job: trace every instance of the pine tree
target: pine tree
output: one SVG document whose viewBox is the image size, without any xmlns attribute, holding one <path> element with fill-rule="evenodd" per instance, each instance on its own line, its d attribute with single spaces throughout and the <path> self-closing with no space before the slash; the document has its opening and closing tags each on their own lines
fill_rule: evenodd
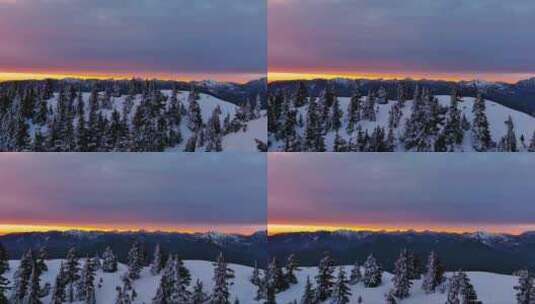
<svg viewBox="0 0 535 304">
<path fill-rule="evenodd" d="M 209 299 L 208 295 L 204 292 L 203 285 L 203 283 L 199 280 L 197 280 L 194 287 L 193 292 L 191 299 L 191 304 L 204 304 Z"/>
<path fill-rule="evenodd" d="M 352 134 L 354 131 L 356 126 L 360 120 L 361 116 L 360 117 L 361 111 L 361 102 L 360 100 L 361 96 L 359 92 L 355 91 L 352 96 L 349 103 L 347 111 L 348 118 L 348 123 L 347 128 L 346 130 L 348 134 Z"/>
<path fill-rule="evenodd" d="M 291 254 L 288 258 L 286 266 L 286 270 L 285 274 L 286 280 L 289 284 L 297 284 L 297 279 L 295 275 L 295 272 L 300 270 L 298 264 L 298 262 L 294 254 Z"/>
<path fill-rule="evenodd" d="M 28 290 L 25 297 L 23 301 L 24 303 L 25 304 L 41 304 L 40 297 L 41 290 L 40 283 L 40 277 L 39 271 L 34 263 L 33 265 L 29 283 Z"/>
<path fill-rule="evenodd" d="M 259 269 L 256 260 L 255 263 L 253 271 L 249 281 L 253 284 L 253 285 L 258 286 L 261 284 L 260 270 Z"/>
<path fill-rule="evenodd" d="M 154 252 L 150 270 L 153 275 L 155 275 L 159 274 L 162 269 L 162 258 L 159 244 L 157 244 Z"/>
<path fill-rule="evenodd" d="M 318 267 L 318 273 L 315 278 L 316 282 L 316 301 L 324 301 L 329 298 L 332 294 L 333 290 L 334 282 L 335 279 L 333 274 L 335 270 L 334 262 L 329 255 L 325 255 L 321 260 Z"/>
<path fill-rule="evenodd" d="M 489 123 L 485 111 L 485 100 L 483 99 L 481 94 L 478 94 L 474 102 L 472 111 L 474 114 L 472 125 L 472 132 L 473 146 L 475 150 L 481 152 L 488 151 L 493 145 L 491 136 L 489 128 Z"/>
<path fill-rule="evenodd" d="M 80 284 L 79 291 L 79 300 L 83 301 L 87 304 L 96 304 L 95 291 L 95 286 L 94 282 L 95 278 L 95 274 L 94 263 L 90 258 L 86 258 L 81 274 Z"/>
<path fill-rule="evenodd" d="M 65 302 L 66 300 L 66 290 L 65 292 L 66 285 L 65 287 L 66 281 L 66 272 L 65 263 L 64 265 L 62 261 L 60 265 L 59 271 L 56 277 L 55 282 L 53 289 L 51 304 L 61 304 Z"/>
<path fill-rule="evenodd" d="M 409 255 L 406 249 L 401 251 L 400 255 L 395 263 L 394 275 L 392 279 L 393 285 L 393 292 L 396 297 L 400 299 L 406 298 L 409 296 L 410 288 L 412 284 L 409 278 Z"/>
<path fill-rule="evenodd" d="M 226 262 L 224 260 L 222 252 L 217 259 L 215 264 L 213 280 L 214 281 L 214 285 L 210 302 L 210 304 L 230 304 L 230 297 L 228 277 L 228 271 Z"/>
<path fill-rule="evenodd" d="M 68 252 L 66 259 L 65 270 L 66 297 L 67 302 L 71 303 L 76 301 L 76 285 L 80 277 L 79 271 L 80 273 L 79 261 L 76 256 L 76 252 L 74 248 L 71 248 Z"/>
<path fill-rule="evenodd" d="M 357 262 L 355 262 L 351 271 L 350 276 L 350 284 L 354 285 L 362 281 L 362 274 L 359 263 Z"/>
<path fill-rule="evenodd" d="M 431 252 L 428 258 L 426 272 L 423 279 L 422 286 L 423 290 L 427 293 L 431 293 L 435 292 L 436 288 L 442 283 L 444 279 L 443 275 L 444 271 L 439 259 L 435 252 Z"/>
<path fill-rule="evenodd" d="M 143 259 L 142 250 L 139 243 L 135 241 L 132 246 L 128 253 L 128 278 L 132 280 L 136 280 L 140 278 L 140 273 L 143 267 Z"/>
<path fill-rule="evenodd" d="M 201 114 L 201 110 L 200 106 L 198 102 L 199 96 L 196 90 L 192 88 L 188 97 L 188 122 L 187 127 L 193 132 L 198 132 L 201 127 L 203 123 Z"/>
<path fill-rule="evenodd" d="M 449 280 L 446 304 L 460 304 L 460 285 L 459 278 L 457 273 L 454 273 L 450 279 Z"/>
<path fill-rule="evenodd" d="M 342 124 L 343 113 L 340 107 L 338 99 L 334 95 L 334 100 L 332 108 L 331 121 L 331 126 L 333 130 L 338 131 L 340 128 Z"/>
<path fill-rule="evenodd" d="M 532 304 L 535 299 L 532 299 L 532 291 L 534 288 L 533 278 L 530 273 L 526 270 L 522 270 L 518 272 L 518 285 L 513 286 L 516 291 L 516 298 L 517 304 Z"/>
<path fill-rule="evenodd" d="M 117 271 L 117 259 L 110 247 L 107 247 L 104 252 L 102 256 L 103 260 L 102 267 L 103 272 L 108 272 L 112 273 Z"/>
<path fill-rule="evenodd" d="M 534 131 L 532 136 L 530 142 L 528 149 L 529 152 L 535 152 L 535 131 Z"/>
<path fill-rule="evenodd" d="M 459 287 L 459 291 L 460 301 L 461 304 L 480 304 L 482 303 L 478 300 L 476 292 L 468 277 L 466 273 L 460 270 L 457 274 L 457 279 Z"/>
<path fill-rule="evenodd" d="M 295 105 L 296 107 L 300 107 L 304 106 L 307 100 L 308 96 L 308 92 L 305 84 L 303 83 L 305 82 L 299 82 L 298 87 L 295 98 Z"/>
<path fill-rule="evenodd" d="M 177 267 L 174 272 L 173 285 L 170 295 L 171 303 L 182 304 L 189 304 L 191 295 L 187 288 L 189 284 L 189 277 L 183 277 L 183 273 Z"/>
<path fill-rule="evenodd" d="M 351 293 L 350 289 L 348 285 L 349 282 L 346 277 L 344 269 L 341 265 L 339 268 L 337 279 L 334 285 L 334 288 L 332 296 L 333 298 L 332 304 L 345 304 L 350 303 L 350 299 Z"/>
<path fill-rule="evenodd" d="M 307 275 L 307 280 L 306 280 L 304 292 L 302 297 L 301 298 L 300 304 L 315 304 L 315 292 L 312 286 L 309 275 L 308 277 Z"/>
<path fill-rule="evenodd" d="M 39 251 L 39 252 L 35 260 L 37 271 L 41 274 L 44 272 L 48 271 L 48 268 L 45 261 L 46 261 L 47 257 L 47 251 L 45 247 L 42 247 Z"/>
<path fill-rule="evenodd" d="M 11 298 L 11 302 L 15 304 L 23 303 L 24 300 L 28 294 L 31 276 L 34 269 L 34 265 L 33 254 L 30 248 L 21 258 L 19 266 L 17 270 L 14 275 L 13 280 L 14 283 L 12 287 L 13 292 Z"/>
<path fill-rule="evenodd" d="M 462 125 L 461 111 L 458 108 L 458 98 L 456 90 L 454 90 L 451 95 L 450 104 L 447 114 L 446 121 L 443 132 L 445 139 L 445 144 L 447 148 L 447 151 L 455 151 L 455 147 L 463 142 L 464 135 L 464 131 Z"/>
<path fill-rule="evenodd" d="M 389 292 L 385 294 L 385 304 L 397 304 L 397 301 L 394 295 L 394 291 L 392 290 L 389 291 Z"/>
<path fill-rule="evenodd" d="M 365 287 L 371 288 L 378 287 L 382 282 L 382 271 L 381 267 L 377 264 L 376 260 L 373 254 L 370 254 L 367 259 L 363 266 L 364 268 L 364 272 L 362 281 L 363 281 Z"/>
<path fill-rule="evenodd" d="M 503 151 L 506 152 L 516 152 L 518 151 L 516 134 L 515 135 L 514 129 L 514 125 L 511 116 L 509 116 L 507 120 L 506 119 L 505 124 L 507 128 L 507 132 L 505 136 L 504 136 L 502 140 L 503 144 Z"/>
<path fill-rule="evenodd" d="M 7 273 L 9 269 L 8 256 L 7 252 L 0 242 L 0 303 L 2 304 L 6 304 L 8 300 L 6 295 L 8 290 L 9 290 L 9 280 L 3 276 Z"/>
<path fill-rule="evenodd" d="M 288 289 L 289 285 L 288 281 L 287 281 L 282 269 L 279 265 L 277 259 L 274 257 L 268 266 L 268 270 L 267 270 L 270 275 L 270 282 L 268 282 L 268 285 L 274 289 L 275 293 L 277 293 L 285 290 Z"/>
</svg>

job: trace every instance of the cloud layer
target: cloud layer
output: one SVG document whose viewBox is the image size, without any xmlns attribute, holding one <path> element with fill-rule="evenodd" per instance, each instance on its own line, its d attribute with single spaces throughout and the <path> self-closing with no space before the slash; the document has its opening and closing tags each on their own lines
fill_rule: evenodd
<svg viewBox="0 0 535 304">
<path fill-rule="evenodd" d="M 161 0 L 122 0 L 118 1 L 96 0 L 92 1 L 80 0 L 13 0 L 0 2 L 0 35 L 2 42 L 0 49 L 0 71 L 51 71 L 74 72 L 86 71 L 105 73 L 119 72 L 134 73 L 150 72 L 175 74 L 186 73 L 236 73 L 263 74 L 266 70 L 266 0 L 198 0 L 194 1 L 184 0 L 165 1 Z"/>
<path fill-rule="evenodd" d="M 500 225 L 533 225 L 535 221 L 535 206 L 530 191 L 535 175 L 533 168 L 535 157 L 528 155 L 483 154 L 382 154 L 320 154 L 303 153 L 290 155 L 280 154 L 270 155 L 268 160 L 269 224 L 323 225 L 338 226 L 342 225 L 391 227 L 400 225 L 406 228 L 417 228 L 438 226 L 463 227 L 469 226 L 484 229 L 489 226 Z"/>
<path fill-rule="evenodd" d="M 534 25 L 535 2 L 527 0 L 511 1 L 493 0 L 477 0 L 473 1 L 451 0 L 430 1 L 422 0 L 392 1 L 382 0 L 269 0 L 269 71 L 315 71 L 391 72 L 466 73 L 535 73 L 535 39 L 531 39 Z"/>
<path fill-rule="evenodd" d="M 0 194 L 0 222 L 15 224 L 72 224 L 108 227 L 125 226 L 138 228 L 153 227 L 175 227 L 202 226 L 216 229 L 220 226 L 266 226 L 266 189 L 265 156 L 260 154 L 188 154 L 146 153 L 140 154 L 128 153 L 62 154 L 22 153 L 18 154 L 1 154 L 0 159 L 0 183 L 2 187 Z"/>
</svg>

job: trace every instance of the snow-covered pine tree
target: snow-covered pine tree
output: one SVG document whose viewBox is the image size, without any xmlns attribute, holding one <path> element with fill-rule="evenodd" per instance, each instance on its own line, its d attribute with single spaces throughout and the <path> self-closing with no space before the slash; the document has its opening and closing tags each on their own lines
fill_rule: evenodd
<svg viewBox="0 0 535 304">
<path fill-rule="evenodd" d="M 332 295 L 332 304 L 345 304 L 350 303 L 350 299 L 351 293 L 349 286 L 348 287 L 349 282 L 346 277 L 345 272 L 343 266 L 340 266 L 338 272 L 337 278 L 335 283 Z"/>
<path fill-rule="evenodd" d="M 396 262 L 395 261 L 394 275 L 392 279 L 393 285 L 393 293 L 397 298 L 401 299 L 409 297 L 410 289 L 412 283 L 409 278 L 409 255 L 407 250 L 403 249 L 400 254 Z"/>
<path fill-rule="evenodd" d="M 534 131 L 531 138 L 530 143 L 528 147 L 528 151 L 531 152 L 535 152 L 535 131 Z"/>
<path fill-rule="evenodd" d="M 309 94 L 308 95 L 308 91 L 304 82 L 299 82 L 295 97 L 295 106 L 297 107 L 301 107 L 305 105 Z"/>
<path fill-rule="evenodd" d="M 35 263 L 33 263 L 33 265 L 27 292 L 23 300 L 23 304 L 40 304 L 42 303 L 40 299 L 41 292 L 40 281 L 40 272 L 37 267 Z"/>
<path fill-rule="evenodd" d="M 183 272 L 180 271 L 177 266 L 174 272 L 173 285 L 170 293 L 170 297 L 171 303 L 180 304 L 190 304 L 191 294 L 187 288 L 188 288 L 190 278 L 188 276 L 187 278 L 182 276 Z M 175 258 L 175 265 L 177 265 L 178 260 L 179 259 Z"/>
<path fill-rule="evenodd" d="M 473 146 L 476 151 L 482 152 L 487 151 L 492 148 L 493 144 L 489 127 L 489 123 L 485 112 L 486 108 L 485 105 L 485 101 L 479 92 L 474 102 L 472 111 L 474 115 L 472 123 L 472 134 Z"/>
<path fill-rule="evenodd" d="M 361 116 L 361 99 L 360 101 L 361 96 L 358 90 L 356 90 L 353 94 L 350 100 L 347 111 L 347 116 L 348 124 L 346 130 L 348 134 L 352 134 L 355 130 L 356 126 L 360 120 Z"/>
<path fill-rule="evenodd" d="M 505 122 L 506 128 L 507 126 L 507 131 L 506 135 L 502 138 L 501 142 L 503 143 L 502 151 L 505 152 L 517 152 L 518 150 L 517 140 L 516 135 L 514 131 L 514 124 L 512 119 L 510 115 L 507 120 Z"/>
<path fill-rule="evenodd" d="M 333 105 L 331 109 L 331 113 L 330 117 L 331 121 L 330 125 L 333 130 L 337 131 L 341 128 L 342 124 L 343 112 L 340 108 L 338 97 L 334 96 L 334 100 Z"/>
<path fill-rule="evenodd" d="M 412 280 L 420 279 L 421 275 L 421 268 L 420 261 L 418 256 L 412 252 L 409 252 L 408 259 L 409 257 L 409 264 L 408 262 L 409 267 L 408 271 L 409 275 L 409 279 Z"/>
<path fill-rule="evenodd" d="M 68 303 L 72 303 L 76 301 L 76 285 L 80 277 L 80 270 L 79 261 L 76 255 L 75 248 L 72 248 L 68 251 L 65 263 L 65 276 L 66 300 Z"/>
<path fill-rule="evenodd" d="M 209 297 L 204 291 L 203 283 L 198 279 L 197 280 L 194 286 L 193 292 L 191 298 L 191 304 L 204 304 L 208 301 Z"/>
<path fill-rule="evenodd" d="M 34 264 L 33 255 L 30 248 L 21 258 L 18 268 L 13 277 L 13 285 L 11 288 L 12 292 L 11 297 L 11 303 L 18 304 L 22 304 L 28 292 L 29 286 Z"/>
<path fill-rule="evenodd" d="M 318 268 L 318 273 L 315 278 L 316 282 L 316 301 L 324 301 L 328 299 L 332 295 L 335 278 L 333 274 L 335 270 L 334 262 L 330 256 L 327 253 L 320 261 Z"/>
<path fill-rule="evenodd" d="M 150 268 L 151 274 L 155 275 L 159 274 L 162 269 L 162 258 L 161 253 L 160 246 L 161 245 L 157 244 L 154 251 L 153 257 Z"/>
<path fill-rule="evenodd" d="M 200 106 L 198 102 L 199 98 L 200 98 L 198 93 L 194 87 L 192 87 L 188 96 L 188 112 L 187 110 L 188 121 L 187 125 L 189 129 L 193 132 L 197 132 L 201 127 L 203 123 Z"/>
<path fill-rule="evenodd" d="M 422 152 L 431 151 L 432 147 L 432 139 L 427 129 L 430 124 L 428 121 L 429 120 L 426 102 L 427 97 L 419 95 L 418 86 L 415 90 L 415 94 L 412 106 L 411 116 L 405 121 L 405 129 L 402 138 L 406 150 L 414 150 L 418 152 Z"/>
<path fill-rule="evenodd" d="M 447 113 L 445 125 L 443 130 L 443 134 L 445 141 L 446 150 L 452 152 L 456 150 L 456 146 L 462 144 L 464 136 L 464 132 L 462 124 L 461 111 L 458 107 L 458 98 L 456 89 L 454 89 L 451 95 L 450 101 L 450 105 Z"/>
<path fill-rule="evenodd" d="M 422 285 L 423 290 L 427 293 L 431 293 L 435 292 L 436 288 L 443 282 L 444 278 L 444 271 L 439 259 L 433 250 L 428 257 L 426 272 L 425 272 L 423 280 Z"/>
<path fill-rule="evenodd" d="M 360 264 L 356 261 L 353 266 L 351 270 L 349 281 L 351 285 L 354 285 L 362 281 L 362 273 L 360 268 Z"/>
<path fill-rule="evenodd" d="M 80 280 L 80 284 L 78 292 L 79 294 L 78 299 L 83 301 L 86 304 L 96 304 L 95 287 L 94 281 L 95 279 L 95 272 L 93 260 L 89 258 L 86 258 L 84 265 L 81 272 Z"/>
<path fill-rule="evenodd" d="M 307 111 L 305 131 L 304 148 L 305 151 L 314 152 L 321 152 L 325 151 L 325 146 L 323 133 L 321 125 L 319 110 L 318 105 L 315 98 L 311 97 Z"/>
<path fill-rule="evenodd" d="M 285 280 L 286 280 L 288 284 L 297 284 L 297 279 L 295 275 L 295 272 L 300 270 L 299 268 L 299 264 L 294 254 L 290 254 L 287 260 L 287 263 L 285 269 Z"/>
<path fill-rule="evenodd" d="M 364 268 L 364 272 L 362 280 L 365 287 L 372 288 L 378 287 L 382 282 L 382 271 L 381 267 L 377 262 L 373 254 L 370 254 L 367 259 L 363 266 Z"/>
<path fill-rule="evenodd" d="M 274 257 L 268 266 L 268 271 L 270 275 L 270 282 L 268 282 L 268 286 L 273 287 L 276 294 L 277 293 L 286 290 L 289 288 L 289 283 L 286 279 L 285 274 L 284 274 L 281 266 L 279 266 L 277 259 Z"/>
<path fill-rule="evenodd" d="M 214 274 L 213 278 L 214 284 L 210 301 L 210 304 L 230 304 L 230 297 L 228 275 L 227 265 L 225 261 L 222 252 L 218 257 L 215 263 Z"/>
<path fill-rule="evenodd" d="M 312 286 L 312 284 L 308 275 L 306 281 L 305 285 L 304 292 L 301 298 L 300 303 L 301 304 L 315 304 L 315 292 Z"/>
<path fill-rule="evenodd" d="M 253 285 L 258 286 L 261 284 L 260 270 L 259 269 L 256 261 L 255 260 L 254 268 L 252 274 L 250 278 L 250 281 Z"/>
<path fill-rule="evenodd" d="M 457 274 L 457 278 L 459 286 L 459 290 L 460 302 L 462 304 L 481 304 L 477 297 L 476 291 L 471 283 L 469 278 L 467 274 L 463 271 L 459 271 Z"/>
<path fill-rule="evenodd" d="M 152 304 L 165 304 L 170 302 L 170 297 L 174 284 L 174 273 L 176 270 L 175 264 L 175 260 L 173 255 L 169 255 L 165 266 L 160 273 L 162 274 L 158 288 L 155 296 L 152 300 Z"/>
<path fill-rule="evenodd" d="M 449 279 L 447 295 L 446 304 L 460 304 L 460 283 L 459 278 L 457 273 L 454 273 L 450 279 Z"/>
<path fill-rule="evenodd" d="M 59 271 L 55 279 L 54 287 L 53 288 L 52 295 L 51 304 L 61 304 L 65 302 L 66 300 L 66 289 L 65 291 L 66 285 L 65 287 L 66 279 L 66 269 L 65 265 L 62 261 L 60 265 Z"/>
<path fill-rule="evenodd" d="M 518 278 L 518 284 L 513 287 L 516 292 L 516 298 L 517 304 L 532 304 L 535 299 L 532 299 L 532 296 L 534 287 L 533 278 L 529 271 L 525 270 L 522 270 L 517 272 Z"/>
<path fill-rule="evenodd" d="M 135 280 L 139 279 L 141 270 L 142 270 L 143 266 L 143 259 L 142 250 L 140 245 L 138 241 L 134 241 L 131 248 L 128 253 L 128 275 L 129 279 L 134 280 Z"/>
<path fill-rule="evenodd" d="M 117 259 L 112 250 L 110 247 L 107 247 L 104 252 L 102 256 L 103 261 L 102 266 L 103 273 L 104 272 L 116 272 L 117 270 Z"/>
<path fill-rule="evenodd" d="M 7 252 L 0 242 L 0 303 L 5 304 L 8 302 L 7 293 L 9 289 L 9 281 L 5 276 L 5 275 L 9 269 L 8 256 Z"/>
<path fill-rule="evenodd" d="M 38 273 L 41 274 L 49 269 L 48 268 L 46 264 L 47 255 L 47 251 L 45 247 L 41 247 L 39 251 L 35 260 L 36 265 Z"/>
</svg>

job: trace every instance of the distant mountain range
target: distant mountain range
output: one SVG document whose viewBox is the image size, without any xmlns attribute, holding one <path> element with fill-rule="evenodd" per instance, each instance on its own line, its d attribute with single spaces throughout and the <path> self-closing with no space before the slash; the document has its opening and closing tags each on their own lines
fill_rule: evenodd
<svg viewBox="0 0 535 304">
<path fill-rule="evenodd" d="M 70 248 L 75 247 L 80 256 L 93 256 L 97 253 L 102 254 L 106 247 L 110 246 L 121 262 L 125 262 L 128 251 L 134 241 L 139 241 L 150 258 L 157 243 L 159 244 L 163 252 L 178 254 L 182 259 L 197 260 L 215 260 L 221 251 L 229 263 L 253 266 L 256 260 L 260 264 L 267 260 L 267 253 L 266 249 L 267 241 L 266 232 L 262 231 L 249 235 L 223 234 L 214 232 L 189 234 L 183 233 L 153 232 L 95 232 L 73 231 L 62 232 L 52 231 L 48 232 L 17 233 L 0 236 L 0 242 L 6 249 L 11 259 L 19 259 L 25 251 L 31 248 L 37 250 L 43 247 L 47 249 L 49 258 L 64 258 Z"/>
<path fill-rule="evenodd" d="M 447 270 L 485 271 L 506 274 L 510 274 L 517 270 L 526 268 L 535 269 L 535 232 L 527 232 L 520 235 L 492 234 L 482 232 L 461 234 L 432 232 L 371 232 L 337 231 L 335 232 L 309 232 L 280 234 L 269 236 L 269 254 L 285 261 L 289 254 L 295 254 L 301 265 L 310 266 L 316 266 L 326 251 L 334 258 L 337 264 L 352 264 L 356 261 L 363 263 L 368 255 L 373 253 L 386 271 L 391 271 L 401 249 L 406 248 L 416 254 L 423 265 L 430 251 L 434 250 L 439 256 Z"/>
<path fill-rule="evenodd" d="M 347 97 L 351 96 L 356 89 L 360 90 L 361 94 L 367 94 L 368 90 L 376 91 L 381 87 L 385 87 L 389 99 L 396 99 L 398 85 L 402 84 L 409 96 L 412 96 L 414 88 L 417 84 L 430 90 L 433 95 L 449 95 L 455 86 L 461 95 L 475 97 L 477 92 L 481 92 L 484 98 L 489 99 L 513 109 L 535 116 L 535 77 L 529 79 L 523 80 L 513 84 L 508 83 L 481 81 L 480 80 L 455 82 L 450 81 L 430 80 L 414 80 L 410 79 L 396 80 L 380 80 L 339 78 L 330 80 L 323 79 L 307 80 L 274 81 L 269 83 L 269 92 L 275 92 L 282 89 L 283 90 L 293 92 L 297 89 L 299 83 L 303 82 L 308 89 L 308 93 L 313 96 L 319 96 L 328 84 L 335 91 L 338 96 Z"/>
</svg>

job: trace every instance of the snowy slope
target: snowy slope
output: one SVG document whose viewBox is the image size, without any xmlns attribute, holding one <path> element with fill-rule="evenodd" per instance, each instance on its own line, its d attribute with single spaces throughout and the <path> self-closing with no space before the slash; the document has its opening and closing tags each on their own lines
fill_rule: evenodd
<svg viewBox="0 0 535 304">
<path fill-rule="evenodd" d="M 228 134 L 229 139 L 223 136 L 223 150 L 246 151 L 257 151 L 256 147 L 255 138 L 266 141 L 267 131 L 267 121 L 263 118 L 248 122 L 253 126 L 247 128 L 246 136 L 240 136 L 244 133 Z M 234 104 L 204 93 L 199 93 L 199 98 L 198 102 L 201 108 L 201 116 L 205 124 L 211 116 L 214 109 L 219 106 L 222 112 L 220 116 L 221 123 L 228 113 L 232 121 L 239 107 Z M 100 109 L 106 118 L 110 119 L 113 111 L 115 108 L 122 114 L 123 105 L 127 96 L 123 95 L 119 97 L 111 97 L 112 109 Z M 187 127 L 183 120 L 180 130 L 183 137 L 183 142 L 175 147 L 167 148 L 167 151 L 183 151 L 187 141 L 192 133 Z M 177 98 L 186 110 L 189 105 L 188 99 L 190 91 L 178 91 Z M 137 109 L 142 100 L 142 96 L 138 94 L 134 99 L 134 105 L 130 113 L 129 119 L 130 123 Z M 85 105 L 86 122 L 89 117 L 89 100 L 91 93 L 86 92 L 82 94 Z M 53 97 L 47 101 L 49 107 L 56 108 L 59 93 L 54 93 Z M 162 94 L 168 97 L 167 103 L 169 104 L 172 90 L 162 90 Z M 35 125 L 30 124 L 30 136 L 33 137 L 37 129 Z M 47 132 L 47 126 L 44 126 L 40 129 L 43 134 Z M 98 93 L 102 96 L 104 92 Z M 262 128 L 262 122 L 265 126 Z"/>
<path fill-rule="evenodd" d="M 249 282 L 249 278 L 253 270 L 252 268 L 234 264 L 228 264 L 229 267 L 235 271 L 235 277 L 232 281 L 233 283 L 230 288 L 232 302 L 237 298 L 243 303 L 259 303 L 254 300 L 256 293 L 256 287 Z M 114 273 L 105 273 L 100 270 L 97 273 L 95 281 L 96 286 L 102 278 L 101 287 L 96 289 L 96 300 L 97 304 L 114 304 L 117 292 L 115 287 L 122 286 L 121 276 L 127 271 L 127 267 L 122 264 L 118 265 L 119 270 Z M 147 267 L 142 270 L 140 279 L 134 281 L 133 286 L 138 294 L 137 303 L 151 303 L 157 289 L 160 279 L 160 275 L 155 276 L 151 274 L 149 268 Z M 212 262 L 206 261 L 187 260 L 183 263 L 189 270 L 192 277 L 192 284 L 198 279 L 202 281 L 204 286 L 205 292 L 210 292 L 213 287 L 212 277 L 213 275 L 213 267 Z M 61 260 L 50 260 L 46 262 L 49 270 L 42 275 L 41 280 L 41 286 L 48 282 L 53 286 L 55 278 L 59 270 Z M 17 268 L 19 261 L 10 261 L 10 270 L 5 276 L 11 280 Z M 41 299 L 43 303 L 50 303 L 51 295 Z"/>
<path fill-rule="evenodd" d="M 241 132 L 233 133 L 229 134 L 223 138 L 223 151 L 241 151 L 252 152 L 257 151 L 256 145 L 251 145 L 251 142 L 255 143 L 255 138 L 267 143 L 267 118 L 268 117 L 264 116 L 258 119 L 249 121 L 245 132 Z"/>
<path fill-rule="evenodd" d="M 506 107 L 490 100 L 485 100 L 486 108 L 486 113 L 490 126 L 491 135 L 494 142 L 498 142 L 500 138 L 506 134 L 507 129 L 504 123 L 510 114 L 514 124 L 514 129 L 520 145 L 520 136 L 524 135 L 527 146 L 535 129 L 535 117 Z M 363 131 L 367 130 L 370 135 L 376 127 L 380 126 L 388 130 L 389 111 L 396 101 L 391 99 L 387 104 L 377 104 L 376 121 L 361 121 L 357 124 L 361 126 Z M 347 141 L 352 137 L 345 131 L 348 124 L 347 113 L 348 106 L 350 102 L 350 97 L 338 97 L 340 108 L 343 112 L 343 117 L 342 126 L 338 134 Z M 400 122 L 400 126 L 394 130 L 395 139 L 399 139 L 403 133 L 405 126 L 405 120 L 410 118 L 413 100 L 407 100 L 402 110 L 403 113 Z M 473 117 L 472 109 L 475 98 L 471 97 L 464 97 L 462 102 L 459 102 L 459 108 L 471 124 Z M 458 150 L 468 152 L 473 150 L 471 136 L 471 130 L 465 131 L 464 142 Z M 325 135 L 325 142 L 327 151 L 332 151 L 335 137 L 335 131 L 331 131 Z M 450 95 L 435 96 L 443 107 L 448 107 L 450 103 Z M 277 151 L 282 149 L 283 145 L 283 141 L 275 141 L 269 149 Z M 308 104 L 298 109 L 298 116 L 301 115 L 305 122 Z M 403 143 L 396 140 L 396 144 L 395 151 L 404 151 Z M 304 127 L 296 129 L 299 135 L 304 136 Z M 362 97 L 360 101 L 364 102 L 367 97 Z"/>
<path fill-rule="evenodd" d="M 513 286 L 517 284 L 517 278 L 513 276 L 481 272 L 467 272 L 468 275 L 477 293 L 479 300 L 486 304 L 497 304 L 514 303 L 515 298 Z M 383 275 L 383 281 L 382 285 L 376 288 L 365 288 L 361 283 L 351 286 L 352 297 L 351 298 L 351 303 L 357 303 L 358 296 L 362 297 L 363 303 L 368 304 L 385 304 L 384 296 L 392 287 L 391 274 L 385 272 Z M 317 271 L 317 267 L 303 267 L 296 275 L 298 280 L 298 284 L 292 285 L 290 289 L 278 294 L 277 299 L 277 303 L 288 303 L 294 300 L 299 301 L 302 295 L 307 276 L 313 281 Z M 446 299 L 446 295 L 439 292 L 427 295 L 421 288 L 421 280 L 415 280 L 412 285 L 409 298 L 404 299 L 399 303 L 408 304 L 418 304 L 445 303 Z M 353 266 L 344 266 L 347 275 Z"/>
</svg>

